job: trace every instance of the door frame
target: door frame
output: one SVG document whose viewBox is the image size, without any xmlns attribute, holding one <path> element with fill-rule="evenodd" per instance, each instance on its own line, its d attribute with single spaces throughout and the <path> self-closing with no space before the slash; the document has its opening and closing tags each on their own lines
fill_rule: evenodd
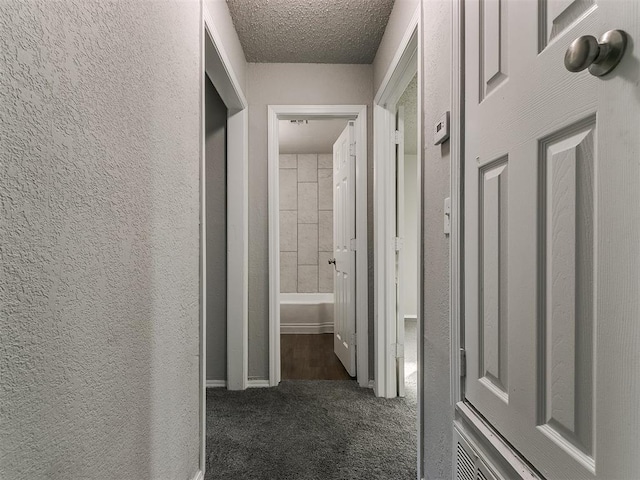
<svg viewBox="0 0 640 480">
<path fill-rule="evenodd" d="M 355 120 L 356 156 L 356 251 L 365 253 L 356 256 L 356 346 L 357 382 L 362 387 L 368 387 L 368 304 L 367 215 L 367 105 L 268 105 L 268 177 L 269 241 L 269 386 L 277 386 L 281 379 L 280 346 L 280 266 L 279 197 L 279 120 L 300 119 L 342 118 Z"/>
<path fill-rule="evenodd" d="M 450 296 L 449 311 L 451 344 L 450 349 L 451 374 L 450 387 L 451 408 L 454 413 L 457 404 L 464 400 L 464 379 L 461 368 L 461 359 L 464 348 L 464 291 L 463 287 L 464 277 L 464 219 L 463 215 L 464 207 L 463 197 L 464 187 L 464 104 L 464 47 L 465 43 L 464 28 L 464 0 L 452 0 L 452 4 L 451 97 L 450 134 L 450 230 L 449 238 L 450 252 L 449 258 L 450 276 Z"/>
<path fill-rule="evenodd" d="M 200 476 L 204 475 L 206 460 L 205 442 L 206 438 L 206 317 L 207 312 L 206 297 L 206 190 L 205 174 L 206 162 L 205 137 L 205 106 L 204 89 L 205 75 L 209 77 L 228 110 L 227 123 L 227 152 L 226 156 L 227 176 L 227 331 L 226 386 L 231 390 L 246 389 L 248 377 L 248 104 L 211 14 L 205 5 L 201 2 L 202 14 L 201 26 L 200 87 L 201 98 L 200 107 L 200 303 L 199 328 L 199 396 Z"/>
<path fill-rule="evenodd" d="M 418 91 L 418 111 L 422 112 L 422 50 L 420 45 L 422 36 L 420 18 L 422 5 L 418 5 L 374 100 L 374 228 L 375 260 L 374 285 L 375 309 L 374 322 L 375 336 L 374 389 L 376 396 L 392 398 L 397 396 L 395 347 L 396 341 L 396 320 L 395 247 L 394 243 L 396 210 L 395 185 L 395 119 L 397 102 L 412 79 L 417 73 Z M 418 232 L 422 232 L 423 205 L 422 194 L 424 186 L 421 163 L 423 142 L 422 113 L 418 114 L 418 148 L 417 153 L 418 173 L 420 178 L 419 219 Z M 420 406 L 422 378 L 422 342 L 418 342 L 418 402 Z M 419 301 L 417 316 L 420 320 L 423 309 L 422 275 L 420 272 L 418 289 Z M 421 237 L 418 241 L 420 266 L 424 261 Z M 418 322 L 418 339 L 422 338 L 422 322 Z"/>
</svg>

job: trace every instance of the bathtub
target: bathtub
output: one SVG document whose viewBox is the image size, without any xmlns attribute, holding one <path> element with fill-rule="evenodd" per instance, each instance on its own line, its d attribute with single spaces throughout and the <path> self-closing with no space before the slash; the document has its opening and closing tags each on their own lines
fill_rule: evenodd
<svg viewBox="0 0 640 480">
<path fill-rule="evenodd" d="M 312 334 L 333 333 L 334 321 L 334 294 L 330 293 L 280 293 L 280 330 L 282 334 Z"/>
</svg>

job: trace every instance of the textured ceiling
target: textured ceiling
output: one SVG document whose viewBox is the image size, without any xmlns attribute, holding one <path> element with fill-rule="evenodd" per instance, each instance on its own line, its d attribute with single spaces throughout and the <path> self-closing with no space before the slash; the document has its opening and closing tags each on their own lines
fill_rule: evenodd
<svg viewBox="0 0 640 480">
<path fill-rule="evenodd" d="M 386 26 L 395 0 L 227 0 L 233 21 L 243 47 L 247 61 L 259 63 L 325 63 L 368 64 L 372 63 Z"/>
</svg>

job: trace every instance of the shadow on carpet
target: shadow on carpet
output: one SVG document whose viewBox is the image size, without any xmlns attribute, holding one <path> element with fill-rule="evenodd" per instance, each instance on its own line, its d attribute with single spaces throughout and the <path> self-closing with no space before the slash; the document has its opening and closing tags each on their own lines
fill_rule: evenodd
<svg viewBox="0 0 640 480">
<path fill-rule="evenodd" d="M 242 480 L 247 479 L 274 480 L 344 480 L 359 479 L 412 480 L 416 478 L 417 430 L 415 389 L 408 389 L 406 398 L 386 399 L 376 398 L 371 390 L 359 388 L 355 381 L 282 381 L 279 387 L 250 389 L 243 391 L 230 391 L 220 388 L 207 388 L 207 446 L 206 479 Z"/>
</svg>

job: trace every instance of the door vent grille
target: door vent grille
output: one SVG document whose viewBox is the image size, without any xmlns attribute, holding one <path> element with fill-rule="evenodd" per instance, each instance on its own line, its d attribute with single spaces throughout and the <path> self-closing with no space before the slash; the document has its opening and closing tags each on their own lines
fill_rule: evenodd
<svg viewBox="0 0 640 480">
<path fill-rule="evenodd" d="M 460 443 L 458 443 L 457 447 L 457 451 L 456 480 L 474 480 L 475 463 L 470 457 Z"/>
<path fill-rule="evenodd" d="M 455 429 L 455 440 L 457 444 L 456 449 L 456 480 L 498 480 L 498 476 L 494 475 L 489 467 L 462 436 Z"/>
</svg>

